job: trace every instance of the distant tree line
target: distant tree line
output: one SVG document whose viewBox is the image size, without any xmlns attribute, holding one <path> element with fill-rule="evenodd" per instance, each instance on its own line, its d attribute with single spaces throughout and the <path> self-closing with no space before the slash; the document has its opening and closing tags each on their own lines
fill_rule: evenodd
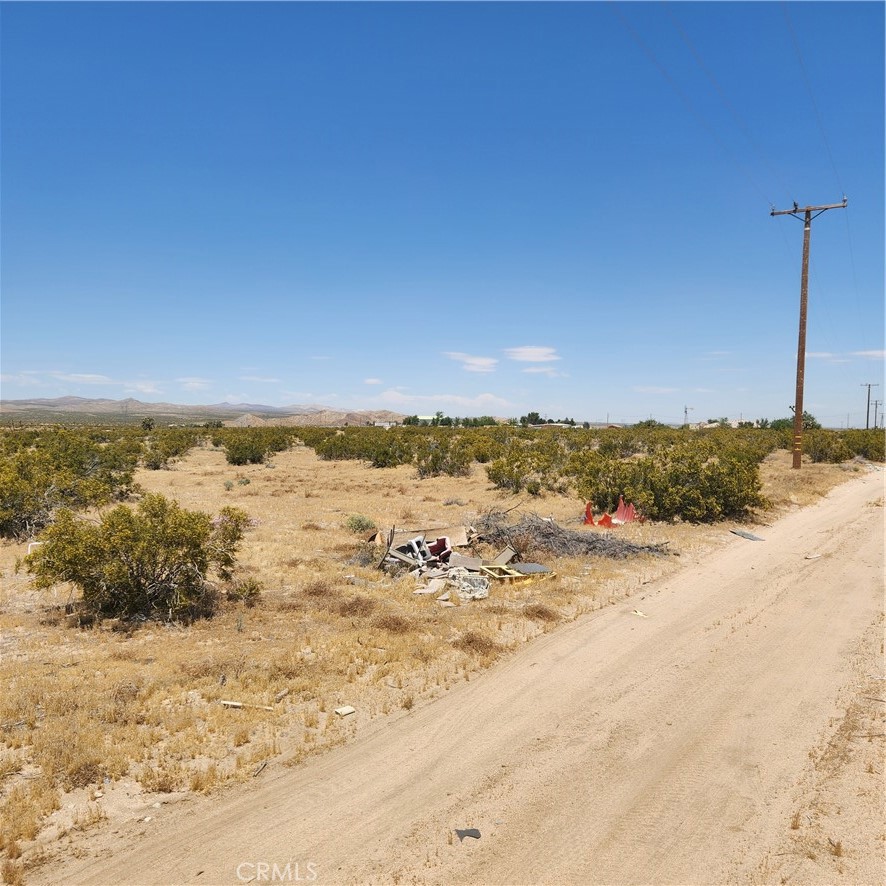
<svg viewBox="0 0 886 886">
<path fill-rule="evenodd" d="M 421 418 L 417 415 L 407 416 L 401 424 L 408 426 L 455 427 L 475 427 L 494 426 L 498 424 L 497 420 L 491 416 L 483 416 L 471 418 L 449 417 L 438 411 L 432 418 Z"/>
</svg>

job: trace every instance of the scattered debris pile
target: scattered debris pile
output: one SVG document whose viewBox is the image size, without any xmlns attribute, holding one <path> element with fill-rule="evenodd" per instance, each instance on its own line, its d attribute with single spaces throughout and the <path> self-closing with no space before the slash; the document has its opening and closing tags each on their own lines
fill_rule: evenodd
<svg viewBox="0 0 886 886">
<path fill-rule="evenodd" d="M 552 518 L 543 518 L 535 514 L 524 514 L 517 523 L 509 524 L 506 519 L 506 512 L 488 511 L 475 522 L 477 538 L 494 546 L 506 545 L 519 550 L 529 549 L 545 552 L 555 556 L 602 556 L 619 559 L 639 554 L 663 555 L 667 553 L 667 542 L 656 544 L 638 544 L 613 535 L 570 530 L 557 525 Z"/>
<path fill-rule="evenodd" d="M 450 601 L 453 591 L 461 602 L 488 598 L 491 581 L 524 583 L 555 575 L 548 567 L 538 563 L 512 563 L 518 556 L 517 550 L 510 545 L 505 545 L 498 555 L 491 559 L 461 554 L 452 548 L 466 547 L 481 539 L 475 528 L 461 526 L 442 529 L 404 532 L 392 528 L 386 535 L 375 533 L 369 540 L 385 548 L 379 564 L 380 569 L 407 569 L 409 573 L 428 583 L 416 590 L 415 594 L 434 594 L 442 605 L 456 605 Z"/>
</svg>

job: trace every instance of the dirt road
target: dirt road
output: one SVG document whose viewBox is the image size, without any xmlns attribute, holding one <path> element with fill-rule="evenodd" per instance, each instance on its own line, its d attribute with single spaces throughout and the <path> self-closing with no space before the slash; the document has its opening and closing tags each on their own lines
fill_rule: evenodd
<svg viewBox="0 0 886 886">
<path fill-rule="evenodd" d="M 377 883 L 745 883 L 760 879 L 760 865 L 787 837 L 816 749 L 829 739 L 868 675 L 883 674 L 884 473 L 877 470 L 837 488 L 820 504 L 755 530 L 765 541 L 740 539 L 629 600 L 549 634 L 484 675 L 451 690 L 444 698 L 368 729 L 353 743 L 293 770 L 267 772 L 244 792 L 163 811 L 133 834 L 110 837 L 102 856 L 46 867 L 29 877 L 29 882 L 102 883 L 372 882 Z M 837 868 L 821 865 L 821 881 L 878 882 L 882 879 L 882 766 L 857 784 L 856 802 L 870 804 L 869 833 L 843 834 Z M 481 838 L 455 836 L 456 828 L 478 828 Z"/>
</svg>

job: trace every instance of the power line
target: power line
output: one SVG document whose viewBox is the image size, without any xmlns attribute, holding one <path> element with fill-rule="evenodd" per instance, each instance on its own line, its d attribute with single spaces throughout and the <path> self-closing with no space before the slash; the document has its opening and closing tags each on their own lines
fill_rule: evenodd
<svg viewBox="0 0 886 886">
<path fill-rule="evenodd" d="M 807 92 L 815 113 L 816 122 L 838 187 L 844 195 L 846 192 L 838 172 L 820 110 L 814 94 L 797 36 L 792 24 L 787 3 L 782 0 L 781 6 L 784 17 L 797 58 Z M 859 328 L 864 329 L 859 297 L 858 284 L 848 211 L 844 217 L 846 226 L 853 285 L 854 300 Z"/>
<path fill-rule="evenodd" d="M 786 187 L 783 176 L 777 172 L 770 163 L 766 154 L 754 137 L 744 120 L 729 100 L 719 82 L 705 63 L 696 47 L 679 23 L 668 2 L 661 4 L 682 40 L 714 89 L 736 125 L 756 152 L 772 179 L 779 182 L 785 190 L 785 195 L 790 195 L 790 189 Z"/>
<path fill-rule="evenodd" d="M 845 193 L 831 150 L 819 108 L 815 98 L 799 44 L 788 11 L 787 4 L 783 1 L 781 6 L 798 60 L 808 94 L 813 106 L 820 133 L 835 176 L 836 182 L 841 192 Z"/>
<path fill-rule="evenodd" d="M 704 116 L 695 106 L 673 78 L 665 67 L 622 14 L 616 3 L 609 2 L 609 7 L 618 18 L 630 36 L 656 68 L 664 79 L 700 125 L 704 128 L 724 153 L 762 198 L 768 202 L 764 191 L 748 169 L 741 164 L 720 137 Z"/>
</svg>

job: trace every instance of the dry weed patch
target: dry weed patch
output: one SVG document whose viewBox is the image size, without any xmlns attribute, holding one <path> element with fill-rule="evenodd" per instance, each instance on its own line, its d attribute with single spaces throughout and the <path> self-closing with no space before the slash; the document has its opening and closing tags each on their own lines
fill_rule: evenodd
<svg viewBox="0 0 886 886">
<path fill-rule="evenodd" d="M 523 608 L 523 614 L 528 618 L 544 622 L 555 622 L 560 620 L 560 614 L 554 609 L 547 605 L 540 603 L 528 603 Z"/>
</svg>

